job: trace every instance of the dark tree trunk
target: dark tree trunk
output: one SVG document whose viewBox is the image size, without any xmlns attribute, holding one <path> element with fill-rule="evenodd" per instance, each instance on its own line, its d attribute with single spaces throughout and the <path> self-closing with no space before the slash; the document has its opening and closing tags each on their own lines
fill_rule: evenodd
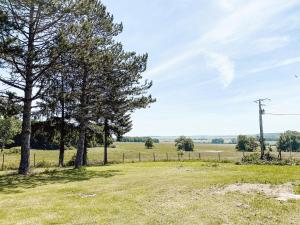
<svg viewBox="0 0 300 225">
<path fill-rule="evenodd" d="M 104 164 L 107 164 L 108 162 L 108 150 L 107 152 L 108 146 L 108 137 L 109 133 L 108 126 L 108 121 L 109 120 L 105 119 L 104 126 Z"/>
<path fill-rule="evenodd" d="M 64 94 L 65 96 L 64 89 L 64 79 L 62 75 L 62 90 L 61 105 L 62 109 L 60 129 L 60 145 L 59 162 L 59 166 L 62 167 L 64 166 L 64 161 L 65 143 L 65 99 Z"/>
<path fill-rule="evenodd" d="M 32 95 L 32 89 L 31 85 L 27 85 L 26 89 L 25 90 L 25 97 L 23 111 L 22 132 L 21 153 L 21 158 L 19 168 L 19 174 L 23 174 L 24 175 L 28 174 L 30 165 L 30 148 L 31 128 L 31 109 L 32 99 L 31 101 Z"/>
<path fill-rule="evenodd" d="M 80 104 L 80 113 L 79 111 L 80 117 L 80 131 L 78 145 L 77 153 L 75 163 L 75 168 L 78 169 L 82 167 L 83 163 L 83 157 L 85 141 L 86 132 L 88 120 L 87 119 L 88 113 L 86 107 L 87 103 L 87 99 L 86 88 L 88 74 L 87 73 L 87 69 L 85 68 L 81 91 Z"/>
<path fill-rule="evenodd" d="M 87 166 L 88 162 L 87 164 L 87 135 L 85 135 L 84 151 L 83 156 L 83 166 Z"/>
<path fill-rule="evenodd" d="M 31 2 L 29 19 L 28 38 L 28 42 L 27 46 L 28 52 L 26 62 L 26 83 L 24 91 L 24 101 L 23 112 L 22 131 L 21 154 L 21 158 L 18 173 L 24 175 L 28 174 L 30 166 L 30 150 L 31 128 L 31 117 L 32 103 L 33 79 L 32 81 L 33 73 L 32 75 L 33 68 L 34 46 L 34 25 L 35 27 L 34 20 L 34 4 L 35 3 Z"/>
<path fill-rule="evenodd" d="M 85 142 L 86 126 L 86 122 L 83 120 L 80 124 L 80 133 L 79 137 L 77 153 L 75 163 L 75 168 L 78 169 L 82 167 L 83 165 L 83 158 Z"/>
</svg>

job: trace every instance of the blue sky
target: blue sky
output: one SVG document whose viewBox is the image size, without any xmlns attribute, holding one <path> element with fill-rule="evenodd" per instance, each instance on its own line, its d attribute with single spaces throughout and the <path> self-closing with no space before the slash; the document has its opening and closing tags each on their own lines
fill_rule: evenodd
<svg viewBox="0 0 300 225">
<path fill-rule="evenodd" d="M 273 113 L 300 113 L 300 78 L 296 79 L 295 74 L 300 74 L 300 0 L 294 0 L 182 0 L 103 0 L 109 11 L 113 13 L 117 22 L 123 21 L 124 27 L 124 32 L 119 38 L 128 50 L 134 50 L 140 53 L 149 53 L 148 71 L 143 75 L 154 82 L 151 92 L 157 99 L 157 103 L 153 104 L 150 109 L 138 111 L 133 115 L 134 128 L 128 135 L 218 135 L 251 134 L 258 133 L 258 111 L 257 106 L 253 101 L 259 98 L 271 98 L 272 102 L 267 102 L 266 111 Z M 284 116 L 266 116 L 264 118 L 265 132 L 281 132 L 288 129 L 300 130 L 300 117 Z"/>
</svg>

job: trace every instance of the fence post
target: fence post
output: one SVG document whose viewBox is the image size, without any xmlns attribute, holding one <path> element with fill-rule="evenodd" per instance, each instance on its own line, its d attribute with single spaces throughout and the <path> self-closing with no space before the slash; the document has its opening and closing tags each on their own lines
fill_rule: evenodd
<svg viewBox="0 0 300 225">
<path fill-rule="evenodd" d="M 125 161 L 125 153 L 123 153 L 123 164 Z"/>
<path fill-rule="evenodd" d="M 36 165 L 36 154 L 34 152 L 34 168 Z"/>
<path fill-rule="evenodd" d="M 153 153 L 153 157 L 154 163 L 156 161 L 155 154 L 156 153 Z"/>
<path fill-rule="evenodd" d="M 201 160 L 201 153 L 199 153 L 199 160 Z"/>
<path fill-rule="evenodd" d="M 178 152 L 178 161 L 180 161 L 180 157 Z"/>
<path fill-rule="evenodd" d="M 141 153 L 139 151 L 139 162 L 141 162 Z"/>
<path fill-rule="evenodd" d="M 221 155 L 219 151 L 218 153 L 218 160 L 220 163 L 221 159 Z"/>
<path fill-rule="evenodd" d="M 168 162 L 168 153 L 166 153 L 166 158 Z"/>
<path fill-rule="evenodd" d="M 190 159 L 190 151 L 189 153 L 189 161 Z"/>
<path fill-rule="evenodd" d="M 5 158 L 5 154 L 3 152 L 2 159 L 2 171 L 4 171 L 4 166 Z"/>
</svg>

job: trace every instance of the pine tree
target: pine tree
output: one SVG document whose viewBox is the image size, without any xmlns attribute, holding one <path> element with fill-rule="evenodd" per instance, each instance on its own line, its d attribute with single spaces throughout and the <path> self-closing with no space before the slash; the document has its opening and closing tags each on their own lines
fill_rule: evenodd
<svg viewBox="0 0 300 225">
<path fill-rule="evenodd" d="M 95 117 L 98 118 L 98 122 L 104 126 L 104 164 L 108 163 L 108 156 L 107 151 L 108 145 L 107 143 L 108 137 L 113 134 L 110 132 L 117 131 L 115 135 L 120 135 L 121 129 L 117 130 L 118 124 L 121 128 L 123 124 L 126 129 L 131 128 L 131 123 L 129 123 L 130 113 L 139 108 L 144 108 L 155 101 L 151 95 L 146 95 L 147 91 L 151 88 L 152 82 L 147 81 L 142 82 L 142 73 L 146 70 L 147 60 L 147 54 L 140 56 L 133 52 L 125 52 L 121 44 L 117 43 L 112 45 L 105 54 L 103 63 L 101 65 L 100 71 L 103 75 L 98 77 L 97 82 L 97 90 L 99 90 L 96 103 L 98 105 Z M 125 130 L 122 133 L 123 136 Z"/>
<path fill-rule="evenodd" d="M 94 101 L 95 97 L 95 82 L 100 74 L 96 72 L 95 68 L 99 67 L 103 60 L 103 51 L 112 43 L 112 39 L 122 31 L 122 24 L 114 24 L 112 15 L 106 12 L 106 8 L 102 5 L 100 1 L 94 1 L 86 0 L 81 2 L 80 6 L 81 10 L 77 15 L 76 23 L 73 24 L 71 33 L 66 37 L 69 43 L 75 51 L 73 51 L 72 57 L 70 60 L 73 70 L 73 74 L 69 84 L 72 88 L 72 95 L 75 99 L 73 118 L 74 118 L 78 121 L 80 131 L 76 157 L 75 164 L 75 168 L 80 168 L 83 164 L 83 158 L 85 150 L 86 135 L 89 123 L 93 118 L 92 113 L 95 107 Z"/>
<path fill-rule="evenodd" d="M 0 57 L 3 62 L 5 67 L 11 69 L 10 76 L 0 75 L 0 82 L 10 87 L 22 91 L 25 95 L 18 97 L 23 103 L 22 135 L 21 154 L 21 159 L 19 169 L 19 174 L 27 174 L 29 169 L 31 126 L 32 102 L 40 97 L 45 88 L 44 83 L 49 75 L 48 71 L 55 63 L 64 49 L 59 49 L 55 48 L 56 39 L 60 38 L 59 32 L 68 22 L 70 10 L 74 8 L 73 1 L 35 0 L 0 0 L 0 10 L 8 19 L 12 24 L 13 30 L 8 33 L 1 32 L 0 40 L 8 38 L 12 41 L 7 45 L 1 47 L 1 52 Z M 15 49 L 15 51 L 8 51 L 11 49 Z"/>
</svg>

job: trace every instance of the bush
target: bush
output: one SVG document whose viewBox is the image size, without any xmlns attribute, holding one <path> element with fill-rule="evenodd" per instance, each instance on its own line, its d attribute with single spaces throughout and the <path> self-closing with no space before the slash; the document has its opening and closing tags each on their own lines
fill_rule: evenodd
<svg viewBox="0 0 300 225">
<path fill-rule="evenodd" d="M 109 148 L 113 148 L 114 149 L 118 147 L 114 144 L 113 144 L 109 146 L 111 147 Z"/>
<path fill-rule="evenodd" d="M 250 137 L 243 135 L 239 135 L 237 141 L 236 149 L 239 151 L 252 152 L 256 151 L 258 145 L 255 138 L 254 137 Z"/>
<path fill-rule="evenodd" d="M 175 146 L 176 146 L 178 151 L 193 151 L 194 149 L 194 144 L 192 139 L 191 138 L 187 138 L 183 136 L 180 137 L 175 140 Z"/>
<path fill-rule="evenodd" d="M 264 161 L 260 159 L 260 154 L 258 153 L 254 153 L 243 157 L 241 163 L 238 162 L 237 164 L 246 164 L 246 165 L 250 164 L 259 165 L 299 165 L 300 163 L 300 161 L 288 160 L 279 160 L 278 158 L 271 155 L 268 151 L 265 155 Z"/>
<path fill-rule="evenodd" d="M 149 137 L 149 139 L 148 137 L 145 141 L 145 147 L 148 149 L 150 149 L 154 147 L 154 143 L 153 139 Z"/>
</svg>

